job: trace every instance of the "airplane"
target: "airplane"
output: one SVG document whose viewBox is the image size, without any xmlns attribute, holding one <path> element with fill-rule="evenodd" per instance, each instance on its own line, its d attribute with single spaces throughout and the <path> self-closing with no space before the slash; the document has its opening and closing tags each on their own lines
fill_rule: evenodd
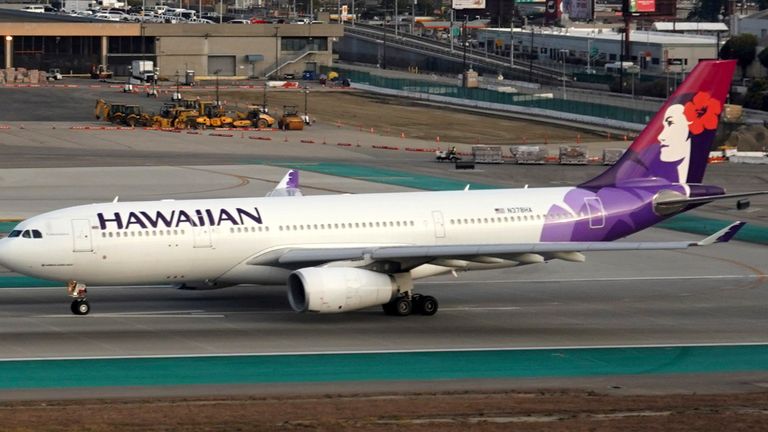
<svg viewBox="0 0 768 432">
<path fill-rule="evenodd" d="M 301 194 L 298 171 L 291 170 L 267 197 L 248 198 L 95 203 L 48 212 L 20 222 L 0 243 L 0 264 L 17 273 L 65 283 L 76 315 L 87 315 L 91 309 L 87 296 L 87 286 L 129 285 L 170 285 L 183 289 L 214 289 L 241 284 L 286 284 L 290 307 L 297 312 L 342 313 L 380 305 L 388 316 L 434 315 L 440 307 L 436 298 L 414 292 L 414 280 L 461 270 L 480 270 L 521 266 L 556 260 L 584 262 L 586 252 L 682 249 L 729 241 L 744 224 L 739 221 L 700 241 L 652 242 L 616 241 L 678 214 L 713 201 L 767 193 L 763 191 L 728 194 L 721 187 L 702 183 L 708 156 L 736 63 L 732 61 L 702 61 L 696 66 L 614 166 L 576 187 L 565 187 L 313 196 Z"/>
</svg>

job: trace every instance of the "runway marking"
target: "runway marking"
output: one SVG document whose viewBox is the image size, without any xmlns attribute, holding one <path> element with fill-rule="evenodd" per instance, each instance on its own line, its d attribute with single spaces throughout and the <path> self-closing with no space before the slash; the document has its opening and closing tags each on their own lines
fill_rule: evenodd
<svg viewBox="0 0 768 432">
<path fill-rule="evenodd" d="M 757 341 L 751 342 L 700 343 L 680 344 L 636 344 L 600 345 L 540 346 L 514 347 L 497 347 L 424 349 L 384 350 L 356 350 L 322 351 L 272 352 L 263 353 L 255 352 L 229 353 L 216 353 L 153 355 L 103 356 L 44 357 L 14 358 L 0 358 L 0 362 L 27 361 L 72 360 L 107 360 L 130 359 L 157 359 L 229 357 L 242 357 L 251 356 L 255 357 L 339 355 L 358 354 L 410 354 L 427 353 L 496 352 L 513 351 L 582 350 L 607 349 L 654 349 L 677 348 L 709 348 L 732 347 L 768 347 L 768 341 Z"/>
<path fill-rule="evenodd" d="M 157 311 L 135 312 L 102 313 L 90 314 L 86 318 L 225 318 L 226 315 L 218 313 L 210 313 L 203 310 L 179 310 L 177 311 Z M 51 315 L 39 315 L 33 317 L 35 318 L 84 318 L 71 314 L 55 314 Z"/>
<path fill-rule="evenodd" d="M 491 311 L 496 310 L 500 311 L 509 310 L 519 310 L 523 308 L 519 307 L 451 307 L 444 307 L 439 309 L 442 311 Z"/>
<path fill-rule="evenodd" d="M 691 276 L 658 276 L 636 277 L 615 277 L 593 278 L 569 278 L 547 279 L 519 279 L 497 280 L 476 280 L 434 281 L 416 282 L 420 285 L 457 284 L 473 284 L 528 283 L 546 283 L 569 282 L 605 282 L 628 281 L 676 280 L 702 280 L 733 279 L 762 279 L 768 275 L 762 274 L 754 274 L 750 275 L 713 275 Z"/>
</svg>

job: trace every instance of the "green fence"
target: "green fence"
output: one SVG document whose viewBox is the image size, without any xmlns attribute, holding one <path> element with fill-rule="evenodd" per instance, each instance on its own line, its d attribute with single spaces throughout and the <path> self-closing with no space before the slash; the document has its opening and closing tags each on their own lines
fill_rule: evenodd
<svg viewBox="0 0 768 432">
<path fill-rule="evenodd" d="M 525 95 L 510 93 L 505 93 L 487 89 L 475 88 L 465 88 L 448 84 L 423 80 L 384 77 L 367 72 L 335 68 L 321 67 L 321 71 L 327 74 L 330 70 L 334 70 L 344 77 L 349 79 L 354 83 L 365 84 L 381 88 L 457 98 L 481 102 L 543 109 L 561 112 L 639 124 L 645 124 L 652 118 L 653 112 L 598 103 L 568 100 L 536 95 Z"/>
</svg>

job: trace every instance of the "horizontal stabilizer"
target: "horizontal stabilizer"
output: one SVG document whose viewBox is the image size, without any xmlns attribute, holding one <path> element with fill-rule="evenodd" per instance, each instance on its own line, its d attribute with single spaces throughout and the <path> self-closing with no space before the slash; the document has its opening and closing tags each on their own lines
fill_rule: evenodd
<svg viewBox="0 0 768 432">
<path fill-rule="evenodd" d="M 768 191 L 753 191 L 751 192 L 747 192 L 730 194 L 695 197 L 688 197 L 664 199 L 654 203 L 655 207 L 659 208 L 670 207 L 677 207 L 692 204 L 702 204 L 712 202 L 717 200 L 741 198 L 751 196 L 768 194 Z"/>
</svg>

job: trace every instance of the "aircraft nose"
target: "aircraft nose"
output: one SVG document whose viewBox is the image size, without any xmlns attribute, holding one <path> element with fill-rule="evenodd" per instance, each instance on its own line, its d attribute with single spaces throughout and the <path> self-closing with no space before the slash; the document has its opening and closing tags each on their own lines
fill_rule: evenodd
<svg viewBox="0 0 768 432">
<path fill-rule="evenodd" d="M 11 250 L 11 245 L 9 239 L 5 238 L 0 240 L 0 265 L 7 268 L 12 269 L 14 266 L 12 257 L 13 257 Z"/>
</svg>

